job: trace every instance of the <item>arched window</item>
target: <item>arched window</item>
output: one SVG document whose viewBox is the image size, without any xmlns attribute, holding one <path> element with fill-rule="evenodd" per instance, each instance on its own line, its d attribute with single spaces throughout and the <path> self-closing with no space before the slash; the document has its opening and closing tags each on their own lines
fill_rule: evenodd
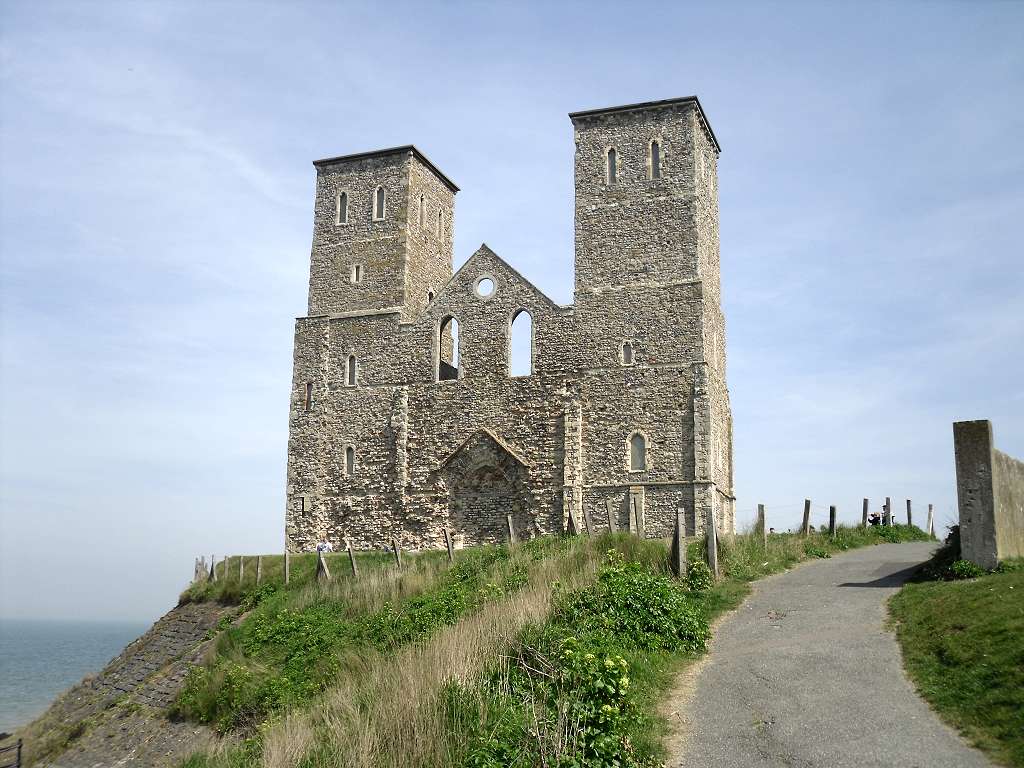
<svg viewBox="0 0 1024 768">
<path fill-rule="evenodd" d="M 336 207 L 336 223 L 339 225 L 347 224 L 347 212 L 348 204 L 347 193 L 342 192 L 337 196 Z"/>
<path fill-rule="evenodd" d="M 661 160 L 660 143 L 656 140 L 652 140 L 650 147 L 650 179 L 658 179 L 661 175 L 661 167 L 660 169 Z"/>
<path fill-rule="evenodd" d="M 635 433 L 630 437 L 629 444 L 629 461 L 630 471 L 641 471 L 647 469 L 646 452 L 646 439 L 641 433 Z"/>
<path fill-rule="evenodd" d="M 374 207 L 374 219 L 379 220 L 385 218 L 385 191 L 383 187 L 378 187 L 375 192 Z"/>
<path fill-rule="evenodd" d="M 350 476 L 354 474 L 355 462 L 355 450 L 353 446 L 347 446 L 345 449 L 345 469 L 346 475 Z"/>
<path fill-rule="evenodd" d="M 510 332 L 509 355 L 509 376 L 527 376 L 532 375 L 533 349 L 533 334 L 532 317 L 527 310 L 518 310 L 512 317 Z"/>
<path fill-rule="evenodd" d="M 450 316 L 443 320 L 439 327 L 437 342 L 437 381 L 453 380 L 458 378 L 459 354 L 459 334 L 458 321 Z"/>
<path fill-rule="evenodd" d="M 422 229 L 424 225 L 425 219 L 425 196 L 421 194 L 419 198 L 418 224 L 420 229 Z"/>
<path fill-rule="evenodd" d="M 615 184 L 617 180 L 617 156 L 615 148 L 610 148 L 607 152 L 607 184 Z"/>
<path fill-rule="evenodd" d="M 353 354 L 348 357 L 347 364 L 347 386 L 356 386 L 357 370 L 357 357 Z"/>
<path fill-rule="evenodd" d="M 622 345 L 621 356 L 622 364 L 627 366 L 634 364 L 634 353 L 632 343 L 627 341 Z"/>
</svg>

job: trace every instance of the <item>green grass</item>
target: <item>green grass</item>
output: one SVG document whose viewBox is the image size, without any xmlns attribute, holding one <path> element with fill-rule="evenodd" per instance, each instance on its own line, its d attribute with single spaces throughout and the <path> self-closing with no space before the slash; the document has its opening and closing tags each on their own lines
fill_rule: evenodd
<svg viewBox="0 0 1024 768">
<path fill-rule="evenodd" d="M 1005 765 L 1024 766 L 1024 574 L 1019 561 L 1005 565 L 1005 570 L 966 581 L 937 581 L 909 584 L 890 600 L 890 610 L 902 648 L 905 667 L 921 695 L 971 742 Z"/>
<path fill-rule="evenodd" d="M 212 658 L 192 672 L 177 706 L 179 714 L 244 738 L 242 746 L 191 758 L 189 768 L 241 768 L 245 766 L 344 766 L 490 768 L 501 766 L 654 766 L 664 757 L 661 744 L 666 726 L 657 706 L 682 669 L 703 653 L 713 619 L 743 602 L 750 582 L 812 557 L 825 557 L 857 546 L 929 538 L 917 528 L 889 528 L 840 528 L 834 539 L 825 534 L 773 534 L 765 547 L 758 535 L 723 537 L 719 551 L 722 579 L 701 588 L 702 541 L 689 544 L 690 578 L 680 581 L 668 574 L 666 541 L 643 541 L 625 534 L 572 538 L 548 537 L 513 548 L 491 547 L 460 551 L 453 567 L 440 552 L 409 559 L 410 567 L 400 574 L 384 559 L 368 560 L 360 579 L 338 578 L 348 568 L 330 564 L 336 580 L 326 586 L 314 582 L 315 556 L 294 558 L 292 583 L 286 590 L 264 562 L 270 584 L 231 589 L 231 582 L 194 586 L 182 598 L 239 602 L 248 612 L 241 624 L 222 631 Z"/>
</svg>

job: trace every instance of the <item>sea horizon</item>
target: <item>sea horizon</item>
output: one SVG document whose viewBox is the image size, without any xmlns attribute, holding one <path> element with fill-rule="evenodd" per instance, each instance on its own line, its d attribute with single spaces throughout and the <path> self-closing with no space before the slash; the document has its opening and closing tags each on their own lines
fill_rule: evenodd
<svg viewBox="0 0 1024 768">
<path fill-rule="evenodd" d="M 126 619 L 0 618 L 0 732 L 11 732 L 27 724 L 43 712 L 62 693 L 89 675 L 99 672 L 133 640 L 142 635 L 151 625 L 151 621 Z"/>
</svg>

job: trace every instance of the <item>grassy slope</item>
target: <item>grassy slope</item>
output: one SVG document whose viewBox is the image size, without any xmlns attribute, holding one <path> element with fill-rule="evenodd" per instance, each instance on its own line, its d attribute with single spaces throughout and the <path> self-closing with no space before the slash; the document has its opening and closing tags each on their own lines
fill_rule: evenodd
<svg viewBox="0 0 1024 768">
<path fill-rule="evenodd" d="M 571 539 L 548 539 L 519 548 L 513 557 L 529 567 L 514 589 L 494 589 L 489 576 L 472 587 L 473 594 L 492 593 L 485 599 L 472 599 L 457 613 L 402 643 L 367 642 L 357 633 L 342 633 L 342 641 L 319 646 L 329 663 L 325 675 L 303 694 L 237 719 L 232 714 L 253 699 L 243 692 L 240 702 L 217 670 L 239 664 L 260 675 L 281 676 L 283 649 L 269 643 L 246 643 L 257 621 L 252 615 L 239 629 L 228 632 L 207 669 L 216 673 L 199 683 L 200 694 L 183 713 L 229 726 L 247 725 L 253 735 L 244 748 L 193 757 L 189 766 L 444 766 L 529 764 L 543 748 L 566 756 L 579 746 L 580 696 L 573 697 L 572 685 L 591 686 L 598 672 L 565 667 L 558 652 L 582 624 L 609 621 L 606 615 L 622 615 L 625 603 L 591 590 L 606 549 L 614 548 L 653 577 L 633 583 L 671 600 L 684 617 L 694 610 L 705 624 L 740 603 L 749 590 L 749 582 L 805 559 L 879 542 L 926 538 L 918 529 L 840 529 L 834 541 L 818 533 L 805 540 L 789 534 L 772 535 L 766 552 L 758 536 L 739 536 L 723 541 L 720 559 L 724 578 L 707 591 L 689 592 L 667 582 L 665 542 L 641 541 L 624 535 Z M 684 642 L 639 647 L 628 617 L 602 632 L 580 632 L 572 640 L 601 659 L 625 661 L 631 685 L 615 703 L 616 722 L 600 724 L 629 749 L 625 765 L 648 765 L 660 758 L 663 723 L 656 714 L 658 700 L 682 667 L 700 654 Z M 393 589 L 394 571 L 382 566 L 374 584 L 364 577 L 346 587 L 308 585 L 276 595 L 253 612 L 265 618 L 327 604 L 351 620 L 388 606 L 403 613 L 408 591 Z M 436 603 L 448 566 L 443 560 L 428 561 L 413 593 Z M 563 609 L 566 598 L 583 595 L 574 612 Z M 702 559 L 702 544 L 694 543 L 689 550 L 690 561 Z M 521 663 L 532 659 L 550 665 L 546 672 Z M 581 606 L 601 604 L 601 612 L 590 615 Z M 683 593 L 685 606 L 671 596 L 672 590 Z M 458 558 L 475 557 L 471 551 L 463 551 Z M 575 725 L 565 718 L 575 711 Z"/>
<path fill-rule="evenodd" d="M 902 648 L 905 667 L 923 697 L 947 720 L 977 746 L 1007 765 L 1024 766 L 1024 569 L 963 581 L 939 581 L 906 585 L 889 603 Z"/>
</svg>

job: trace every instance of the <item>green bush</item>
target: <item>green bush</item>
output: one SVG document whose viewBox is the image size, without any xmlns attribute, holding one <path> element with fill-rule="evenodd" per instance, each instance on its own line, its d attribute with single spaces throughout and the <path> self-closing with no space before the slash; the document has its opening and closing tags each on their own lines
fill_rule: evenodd
<svg viewBox="0 0 1024 768">
<path fill-rule="evenodd" d="M 710 568 L 704 560 L 689 560 L 687 567 L 686 582 L 690 591 L 696 593 L 701 593 L 710 589 L 713 584 L 712 574 Z"/>
<path fill-rule="evenodd" d="M 653 573 L 637 562 L 626 562 L 616 550 L 609 550 L 607 563 L 599 573 L 597 581 L 592 587 L 566 596 L 553 612 L 553 622 L 572 629 L 574 633 L 613 638 L 623 647 L 647 650 L 683 650 L 694 653 L 704 650 L 709 633 L 703 616 L 677 582 L 661 574 Z"/>
<path fill-rule="evenodd" d="M 951 567 L 952 578 L 957 580 L 975 578 L 986 574 L 985 570 L 968 560 L 961 559 L 954 561 Z"/>
</svg>

